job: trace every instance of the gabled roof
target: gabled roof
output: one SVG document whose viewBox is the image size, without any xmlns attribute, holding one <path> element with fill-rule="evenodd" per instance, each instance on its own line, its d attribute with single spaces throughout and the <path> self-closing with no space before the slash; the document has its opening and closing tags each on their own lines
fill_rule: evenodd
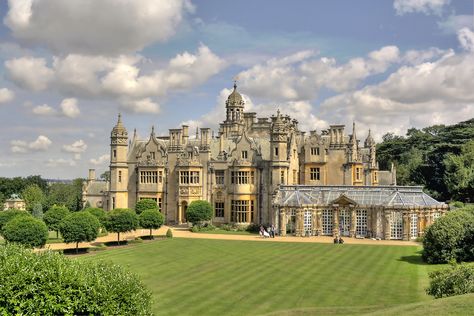
<svg viewBox="0 0 474 316">
<path fill-rule="evenodd" d="M 283 206 L 292 206 L 297 207 L 304 206 L 327 205 L 338 204 L 342 202 L 352 204 L 364 206 L 369 206 L 424 207 L 447 207 L 445 203 L 439 202 L 423 192 L 422 187 L 416 186 L 320 186 L 298 185 L 283 185 L 278 189 L 273 202 L 274 205 Z"/>
</svg>

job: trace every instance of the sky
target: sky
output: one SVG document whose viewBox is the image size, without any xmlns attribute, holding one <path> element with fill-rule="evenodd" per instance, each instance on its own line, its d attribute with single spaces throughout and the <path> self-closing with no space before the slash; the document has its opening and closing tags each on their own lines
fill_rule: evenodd
<svg viewBox="0 0 474 316">
<path fill-rule="evenodd" d="M 258 117 L 270 116 L 278 110 L 297 119 L 301 130 L 324 130 L 331 124 L 356 124 L 358 137 L 363 140 L 370 129 L 378 142 L 385 133 L 403 134 L 411 127 L 421 128 L 435 124 L 451 124 L 474 117 L 474 33 L 473 0 L 294 0 L 232 0 L 2 0 L 0 7 L 0 177 L 38 175 L 52 179 L 69 179 L 87 176 L 88 168 L 96 168 L 98 174 L 108 169 L 110 134 L 120 112 L 131 137 L 135 128 L 139 137 L 147 139 L 153 125 L 157 134 L 166 135 L 169 129 L 188 124 L 193 134 L 197 127 L 210 127 L 217 131 L 219 122 L 224 121 L 225 103 L 235 80 L 246 102 L 246 110 L 257 112 Z"/>
</svg>

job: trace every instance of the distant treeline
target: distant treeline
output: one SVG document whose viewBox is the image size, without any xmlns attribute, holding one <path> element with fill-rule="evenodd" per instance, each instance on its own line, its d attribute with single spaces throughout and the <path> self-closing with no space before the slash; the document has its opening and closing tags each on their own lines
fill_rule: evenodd
<svg viewBox="0 0 474 316">
<path fill-rule="evenodd" d="M 71 211 L 77 211 L 82 209 L 82 187 L 83 179 L 78 178 L 71 181 L 57 182 L 52 183 L 48 180 L 41 178 L 41 176 L 36 175 L 34 176 L 8 178 L 0 177 L 0 207 L 3 208 L 3 202 L 13 194 L 19 194 L 27 203 L 27 209 L 31 211 L 35 207 L 40 207 L 44 210 L 48 209 L 53 205 L 60 205 L 65 206 Z"/>
<path fill-rule="evenodd" d="M 471 119 L 451 126 L 435 125 L 421 129 L 412 128 L 407 131 L 406 136 L 399 136 L 389 133 L 383 136 L 383 142 L 377 145 L 378 161 L 381 169 L 389 169 L 392 162 L 397 168 L 397 184 L 402 185 L 423 185 L 426 191 L 439 200 L 456 200 L 466 202 L 474 202 L 474 119 Z"/>
</svg>

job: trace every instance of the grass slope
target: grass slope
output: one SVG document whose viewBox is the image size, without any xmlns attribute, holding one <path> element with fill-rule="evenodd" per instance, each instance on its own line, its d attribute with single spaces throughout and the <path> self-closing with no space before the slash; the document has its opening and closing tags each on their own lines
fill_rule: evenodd
<svg viewBox="0 0 474 316">
<path fill-rule="evenodd" d="M 154 311 L 156 315 L 246 315 L 267 314 L 284 315 L 313 314 L 336 315 L 361 314 L 402 304 L 431 300 L 423 291 L 428 282 L 427 270 L 434 268 L 421 263 L 418 246 L 338 245 L 328 244 L 234 241 L 175 238 L 107 251 L 79 258 L 79 260 L 108 260 L 128 267 L 139 275 L 153 293 L 154 301 Z"/>
</svg>

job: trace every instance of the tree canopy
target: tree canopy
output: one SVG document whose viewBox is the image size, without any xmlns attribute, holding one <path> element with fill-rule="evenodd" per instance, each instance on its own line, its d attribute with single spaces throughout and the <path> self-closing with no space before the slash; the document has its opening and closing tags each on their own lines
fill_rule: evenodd
<svg viewBox="0 0 474 316">
<path fill-rule="evenodd" d="M 48 236 L 48 230 L 44 222 L 31 216 L 17 216 L 6 223 L 2 230 L 4 238 L 9 242 L 18 243 L 31 248 L 36 247 L 40 247 L 44 246 L 47 240 Z"/>
<path fill-rule="evenodd" d="M 199 200 L 191 202 L 186 211 L 186 218 L 195 225 L 200 225 L 203 221 L 207 221 L 212 219 L 213 211 L 212 205 L 207 201 L 203 200 Z"/>
<path fill-rule="evenodd" d="M 152 235 L 152 229 L 157 229 L 159 228 L 163 225 L 164 221 L 164 217 L 159 211 L 150 209 L 148 210 L 144 210 L 139 216 L 139 218 L 140 226 L 146 229 L 150 229 L 150 239 L 153 238 Z"/>
<path fill-rule="evenodd" d="M 120 243 L 120 233 L 126 232 L 134 230 L 138 227 L 138 218 L 136 214 L 133 210 L 127 209 L 118 208 L 111 211 L 107 214 L 106 227 L 108 231 L 117 233 L 117 243 Z"/>
<path fill-rule="evenodd" d="M 31 214 L 25 211 L 21 210 L 13 209 L 8 209 L 10 210 L 2 211 L 0 213 L 0 235 L 2 232 L 3 228 L 7 222 L 18 216 L 32 217 L 31 216 Z"/>
<path fill-rule="evenodd" d="M 148 210 L 158 210 L 158 207 L 157 202 L 151 199 L 143 199 L 139 201 L 138 201 L 135 206 L 135 210 L 137 214 L 141 214 L 143 211 Z"/>
<path fill-rule="evenodd" d="M 36 184 L 29 184 L 21 193 L 22 198 L 25 200 L 26 206 L 26 210 L 33 213 L 33 209 L 39 205 L 43 208 L 46 204 L 46 197 L 42 189 Z"/>
<path fill-rule="evenodd" d="M 79 242 L 88 242 L 92 241 L 96 239 L 98 235 L 100 226 L 100 222 L 95 216 L 88 212 L 81 211 L 79 212 L 71 213 L 64 218 L 61 222 L 59 228 L 60 231 L 65 243 L 76 243 L 76 253 L 77 251 Z"/>
<path fill-rule="evenodd" d="M 49 230 L 55 231 L 58 233 L 60 228 L 60 224 L 63 219 L 70 213 L 68 209 L 64 206 L 60 206 L 54 205 L 44 214 L 43 219 L 47 226 L 48 226 Z"/>
</svg>

